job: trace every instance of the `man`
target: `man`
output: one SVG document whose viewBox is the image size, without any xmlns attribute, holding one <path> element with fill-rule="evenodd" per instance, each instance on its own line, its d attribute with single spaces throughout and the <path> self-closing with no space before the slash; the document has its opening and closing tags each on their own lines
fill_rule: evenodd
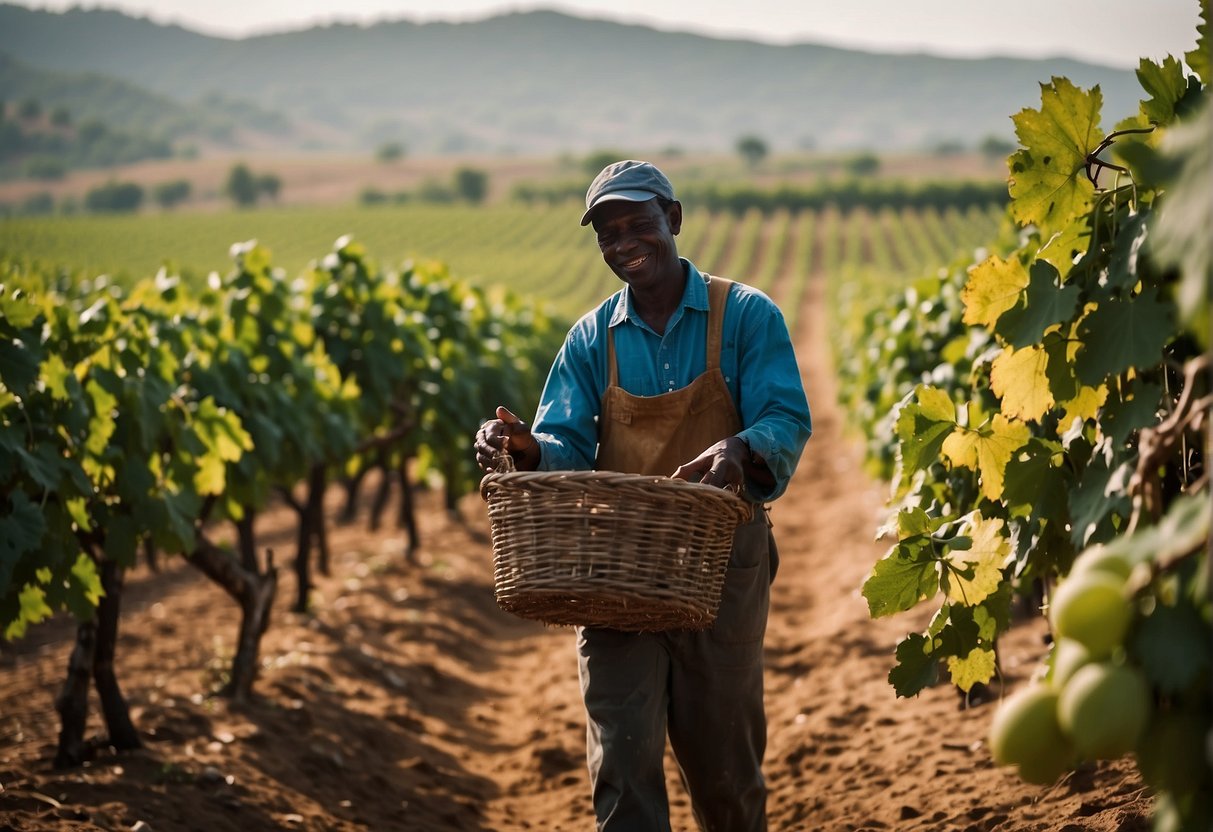
<svg viewBox="0 0 1213 832">
<path fill-rule="evenodd" d="M 627 160 L 608 165 L 589 185 L 582 225 L 592 224 L 604 261 L 626 286 L 574 325 L 551 369 L 532 428 L 504 407 L 478 431 L 475 444 L 479 464 L 488 471 L 499 448 L 508 450 L 519 470 L 595 469 L 665 475 L 735 489 L 754 503 L 766 503 L 783 493 L 811 431 L 810 416 L 788 332 L 779 309 L 757 289 L 706 275 L 678 254 L 675 239 L 681 230 L 682 208 L 667 177 L 651 163 Z M 632 634 L 604 628 L 578 628 L 579 674 L 588 717 L 587 752 L 598 829 L 606 832 L 670 831 L 663 762 L 667 732 L 701 829 L 716 832 L 764 831 L 766 791 L 761 769 L 766 737 L 763 691 L 762 645 L 777 555 L 765 510 L 755 510 L 753 519 L 736 530 L 718 616 L 710 630 Z"/>
</svg>

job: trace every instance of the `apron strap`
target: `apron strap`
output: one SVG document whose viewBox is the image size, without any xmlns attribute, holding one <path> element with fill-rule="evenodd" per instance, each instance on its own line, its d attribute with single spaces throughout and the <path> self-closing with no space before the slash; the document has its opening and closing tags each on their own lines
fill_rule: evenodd
<svg viewBox="0 0 1213 832">
<path fill-rule="evenodd" d="M 706 347 L 706 370 L 711 371 L 719 368 L 723 326 L 724 311 L 733 281 L 716 276 L 705 275 L 708 281 L 709 303 L 709 310 L 708 333 Z"/>
<path fill-rule="evenodd" d="M 709 316 L 706 346 L 706 370 L 711 371 L 719 368 L 722 338 L 724 311 L 733 281 L 704 273 L 707 282 L 709 295 Z M 607 360 L 609 371 L 608 387 L 618 387 L 618 372 L 613 328 L 608 326 Z"/>
<path fill-rule="evenodd" d="M 617 387 L 619 383 L 613 328 L 608 325 L 607 330 L 608 335 L 607 340 L 607 357 L 609 372 L 608 387 Z"/>
</svg>

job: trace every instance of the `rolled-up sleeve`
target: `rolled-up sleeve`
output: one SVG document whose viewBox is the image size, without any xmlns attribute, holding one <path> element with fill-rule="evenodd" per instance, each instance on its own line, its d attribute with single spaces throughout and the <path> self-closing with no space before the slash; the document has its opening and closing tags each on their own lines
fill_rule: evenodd
<svg viewBox="0 0 1213 832">
<path fill-rule="evenodd" d="M 740 340 L 738 355 L 738 386 L 739 414 L 743 427 L 738 435 L 746 441 L 752 451 L 764 460 L 774 476 L 775 485 L 765 490 L 752 483 L 747 486 L 751 499 L 770 502 L 784 493 L 812 431 L 810 411 L 801 380 L 800 372 L 782 313 L 775 304 L 753 302 L 742 317 L 743 336 Z"/>
<path fill-rule="evenodd" d="M 539 470 L 588 470 L 593 468 L 597 449 L 597 415 L 601 406 L 600 383 L 596 376 L 597 360 L 590 346 L 595 328 L 593 319 L 587 316 L 570 331 L 549 372 L 534 422 L 534 438 L 539 442 L 541 451 Z"/>
</svg>

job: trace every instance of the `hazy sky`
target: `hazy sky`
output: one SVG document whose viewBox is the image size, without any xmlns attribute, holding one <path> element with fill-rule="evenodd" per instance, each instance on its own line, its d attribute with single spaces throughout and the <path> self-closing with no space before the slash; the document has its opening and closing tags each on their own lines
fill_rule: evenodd
<svg viewBox="0 0 1213 832">
<path fill-rule="evenodd" d="M 23 6 L 58 9 L 82 5 L 115 8 L 213 34 L 237 37 L 260 32 L 304 27 L 319 21 L 372 22 L 379 19 L 468 20 L 512 10 L 554 8 L 583 16 L 618 20 L 719 36 L 737 36 L 778 43 L 813 42 L 891 51 L 921 51 L 954 56 L 1010 55 L 1033 57 L 1064 55 L 1122 67 L 1134 67 L 1139 57 L 1180 56 L 1194 46 L 1199 0 L 881 0 L 612 0 L 560 0 L 556 2 L 505 2 L 498 0 L 107 0 L 19 0 Z"/>
</svg>

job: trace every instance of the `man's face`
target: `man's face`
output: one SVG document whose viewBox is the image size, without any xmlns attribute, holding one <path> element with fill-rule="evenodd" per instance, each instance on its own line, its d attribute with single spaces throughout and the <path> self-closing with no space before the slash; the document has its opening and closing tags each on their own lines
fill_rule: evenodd
<svg viewBox="0 0 1213 832">
<path fill-rule="evenodd" d="M 683 272 L 674 238 L 680 230 L 682 216 L 680 203 L 674 202 L 663 211 L 656 198 L 644 202 L 614 201 L 603 203 L 593 212 L 592 223 L 604 261 L 619 278 L 638 291 L 655 288 L 668 280 L 681 279 Z"/>
</svg>

